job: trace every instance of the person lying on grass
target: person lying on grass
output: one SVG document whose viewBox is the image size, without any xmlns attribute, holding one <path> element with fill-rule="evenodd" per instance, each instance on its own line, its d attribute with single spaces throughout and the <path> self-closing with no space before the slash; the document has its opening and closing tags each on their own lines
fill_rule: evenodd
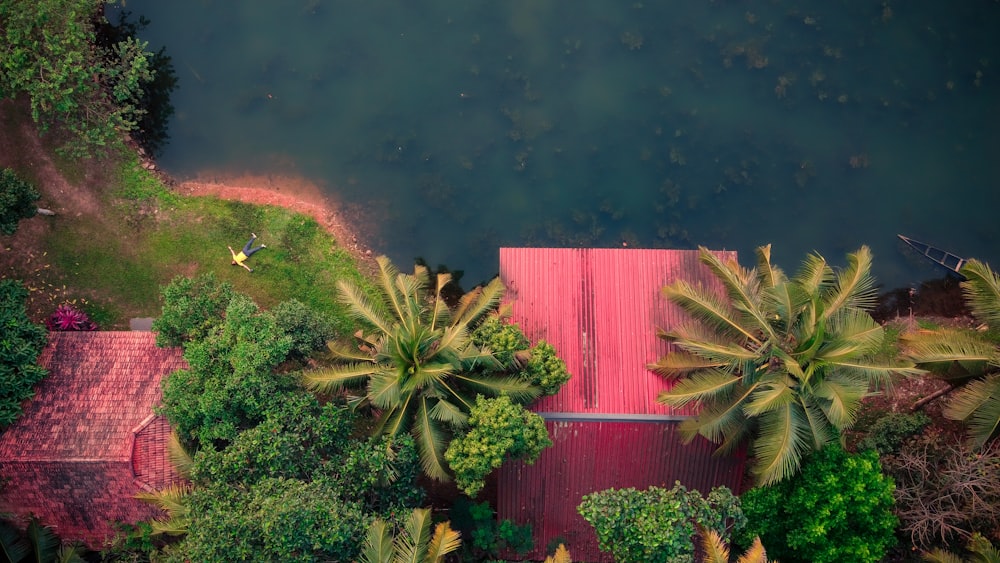
<svg viewBox="0 0 1000 563">
<path fill-rule="evenodd" d="M 232 255 L 232 261 L 231 265 L 238 265 L 243 267 L 249 272 L 253 273 L 253 269 L 246 264 L 247 259 L 255 253 L 268 246 L 264 245 L 263 244 L 254 248 L 251 248 L 257 237 L 257 235 L 251 232 L 251 237 L 240 252 L 236 253 L 231 246 L 227 246 Z"/>
</svg>

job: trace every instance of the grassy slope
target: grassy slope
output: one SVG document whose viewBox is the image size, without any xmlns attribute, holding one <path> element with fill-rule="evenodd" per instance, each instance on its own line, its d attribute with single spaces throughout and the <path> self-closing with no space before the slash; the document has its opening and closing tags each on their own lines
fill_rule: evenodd
<svg viewBox="0 0 1000 563">
<path fill-rule="evenodd" d="M 169 191 L 156 176 L 142 169 L 135 157 L 122 147 L 96 162 L 82 163 L 60 158 L 53 152 L 49 153 L 60 174 L 81 190 L 90 190 L 101 200 L 99 216 L 63 214 L 53 218 L 40 236 L 38 253 L 15 262 L 14 270 L 3 275 L 23 279 L 33 290 L 32 314 L 39 320 L 63 301 L 75 302 L 104 329 L 127 328 L 130 317 L 159 316 L 159 288 L 177 275 L 190 276 L 212 271 L 266 308 L 293 297 L 335 318 L 341 332 L 351 328 L 336 301 L 336 280 L 344 278 L 366 283 L 352 256 L 311 218 L 282 209 L 209 198 L 181 197 Z M 268 248 L 252 256 L 253 274 L 231 265 L 227 245 L 240 249 L 252 230 Z M 32 155 L 9 155 L 14 169 L 25 178 L 39 182 L 31 167 L 19 163 L 31 161 Z M 95 177 L 82 169 L 96 166 L 105 172 Z"/>
</svg>

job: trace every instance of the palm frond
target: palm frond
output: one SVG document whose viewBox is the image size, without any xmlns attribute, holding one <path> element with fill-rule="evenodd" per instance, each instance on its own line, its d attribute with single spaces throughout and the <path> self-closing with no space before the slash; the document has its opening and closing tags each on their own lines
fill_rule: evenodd
<svg viewBox="0 0 1000 563">
<path fill-rule="evenodd" d="M 49 526 L 42 525 L 38 518 L 32 517 L 26 530 L 26 535 L 29 542 L 33 548 L 33 554 L 36 561 L 40 562 L 53 560 L 58 551 L 61 543 L 53 528 Z"/>
<path fill-rule="evenodd" d="M 367 362 L 374 361 L 372 353 L 359 349 L 358 346 L 352 346 L 336 341 L 327 341 L 327 348 L 335 358 L 342 361 Z"/>
<path fill-rule="evenodd" d="M 661 357 L 657 362 L 646 365 L 648 369 L 670 380 L 704 369 L 713 368 L 718 368 L 724 366 L 724 362 L 709 360 L 702 357 L 683 350 L 678 350 Z"/>
<path fill-rule="evenodd" d="M 426 399 L 421 399 L 415 413 L 413 432 L 416 442 L 422 469 L 427 476 L 440 481 L 448 481 L 449 477 L 443 454 L 445 446 L 445 439 L 444 432 L 430 414 Z"/>
<path fill-rule="evenodd" d="M 369 527 L 360 557 L 360 563 L 392 563 L 393 549 L 393 540 L 390 527 L 388 523 L 381 519 L 376 519 Z"/>
<path fill-rule="evenodd" d="M 428 324 L 434 331 L 440 324 L 446 327 L 450 320 L 450 311 L 441 295 L 443 288 L 452 281 L 452 277 L 450 273 L 439 273 L 436 278 L 435 291 L 433 306 Z"/>
<path fill-rule="evenodd" d="M 734 390 L 736 385 L 740 383 L 740 378 L 716 369 L 708 369 L 695 372 L 687 377 L 676 382 L 669 390 L 661 392 L 657 398 L 658 402 L 677 408 L 681 408 L 692 402 L 700 403 L 707 401 L 724 401 Z"/>
<path fill-rule="evenodd" d="M 713 294 L 706 291 L 692 286 L 684 280 L 678 280 L 672 284 L 665 286 L 662 291 L 665 297 L 670 301 L 678 305 L 694 319 L 722 333 L 741 337 L 760 345 L 760 341 L 756 336 L 753 328 L 742 326 L 736 319 L 736 313 L 727 302 L 721 300 Z"/>
<path fill-rule="evenodd" d="M 842 431 L 850 427 L 855 420 L 863 398 L 867 395 L 869 386 L 865 380 L 846 377 L 841 374 L 830 373 L 822 381 L 812 388 L 812 395 L 825 400 L 819 405 L 829 421 L 838 431 Z"/>
<path fill-rule="evenodd" d="M 707 529 L 699 526 L 699 531 L 701 538 L 701 545 L 704 556 L 703 563 L 729 563 L 730 551 L 717 531 L 711 529 Z"/>
<path fill-rule="evenodd" d="M 834 280 L 834 272 L 823 257 L 815 253 L 810 253 L 805 259 L 793 279 L 809 296 L 817 296 Z"/>
<path fill-rule="evenodd" d="M 799 395 L 799 401 L 812 437 L 812 445 L 814 450 L 818 450 L 837 438 L 837 434 L 823 410 L 812 401 Z"/>
<path fill-rule="evenodd" d="M 690 442 L 696 435 L 700 435 L 715 443 L 721 443 L 728 448 L 734 445 L 735 437 L 745 436 L 748 422 L 742 408 L 743 403 L 752 393 L 756 386 L 745 387 L 738 385 L 734 388 L 732 396 L 728 397 L 723 401 L 707 403 L 702 407 L 697 416 L 683 421 L 680 427 L 685 442 Z"/>
<path fill-rule="evenodd" d="M 820 354 L 822 357 L 841 356 L 847 354 L 862 356 L 876 353 L 882 345 L 885 335 L 883 327 L 872 318 L 870 314 L 862 310 L 853 308 L 847 308 L 830 317 L 827 324 L 826 342 Z"/>
<path fill-rule="evenodd" d="M 757 477 L 759 485 L 766 486 L 778 482 L 794 475 L 800 466 L 802 456 L 810 450 L 811 436 L 802 407 L 797 403 L 789 403 L 782 407 L 769 411 L 760 417 L 759 433 L 754 442 L 753 449 L 755 461 L 752 471 Z"/>
<path fill-rule="evenodd" d="M 87 550 L 80 544 L 64 544 L 60 545 L 60 546 L 55 558 L 53 559 L 53 563 L 87 563 L 83 556 Z"/>
<path fill-rule="evenodd" d="M 944 408 L 944 415 L 950 419 L 963 421 L 967 423 L 972 440 L 976 447 L 982 447 L 1000 432 L 1000 375 L 993 375 L 984 379 L 972 381 L 955 392 Z"/>
<path fill-rule="evenodd" d="M 484 392 L 489 395 L 496 396 L 506 392 L 515 402 L 524 402 L 537 397 L 541 394 L 541 390 L 528 382 L 516 377 L 496 377 L 473 375 L 459 373 L 454 375 L 451 379 L 468 386 L 474 390 Z"/>
<path fill-rule="evenodd" d="M 379 408 L 386 409 L 391 408 L 399 403 L 404 391 L 399 384 L 399 379 L 391 368 L 386 368 L 369 378 L 367 390 L 367 400 Z"/>
<path fill-rule="evenodd" d="M 493 279 L 485 286 L 478 287 L 462 297 L 456 311 L 453 314 L 453 325 L 469 325 L 473 323 L 485 314 L 496 308 L 505 293 L 506 289 L 499 277 Z"/>
<path fill-rule="evenodd" d="M 402 385 L 401 388 L 404 391 L 423 390 L 435 387 L 438 383 L 445 380 L 456 371 L 455 366 L 448 363 L 432 362 L 428 362 L 419 366 Z"/>
<path fill-rule="evenodd" d="M 785 283 L 787 279 L 784 273 L 779 267 L 775 266 L 771 263 L 771 244 L 758 247 L 755 251 L 758 278 L 763 289 L 767 289 L 774 288 Z"/>
<path fill-rule="evenodd" d="M 176 431 L 171 431 L 170 435 L 167 442 L 167 454 L 171 464 L 180 476 L 185 478 L 189 478 L 194 465 L 193 457 L 182 444 Z"/>
<path fill-rule="evenodd" d="M 785 334 L 794 326 L 795 322 L 803 308 L 809 303 L 810 299 L 798 284 L 784 282 L 767 289 L 762 294 L 762 305 L 769 316 L 770 324 Z"/>
<path fill-rule="evenodd" d="M 15 562 L 21 561 L 31 553 L 31 547 L 27 540 L 21 536 L 17 529 L 3 521 L 0 521 L 0 555 L 6 556 L 6 561 Z"/>
<path fill-rule="evenodd" d="M 376 260 L 379 270 L 377 277 L 377 282 L 383 297 L 397 319 L 402 318 L 405 305 L 403 296 L 399 294 L 395 284 L 401 273 L 391 261 L 385 255 L 377 256 Z M 390 332 L 379 324 L 373 323 L 385 332 Z"/>
<path fill-rule="evenodd" d="M 439 421 L 444 422 L 454 427 L 465 427 L 469 415 L 456 405 L 444 399 L 438 399 L 430 411 L 431 417 Z"/>
<path fill-rule="evenodd" d="M 855 378 L 863 378 L 870 384 L 878 388 L 891 388 L 893 378 L 897 376 L 908 377 L 913 377 L 925 374 L 924 370 L 914 367 L 912 363 L 902 361 L 895 363 L 877 364 L 867 360 L 840 360 L 824 359 L 828 370 L 842 370 Z"/>
<path fill-rule="evenodd" d="M 675 345 L 683 350 L 711 361 L 719 362 L 725 365 L 740 366 L 751 364 L 760 359 L 760 355 L 756 351 L 745 348 L 736 343 L 715 343 L 706 341 L 684 340 L 676 340 Z"/>
<path fill-rule="evenodd" d="M 402 402 L 396 401 L 383 411 L 376 422 L 375 431 L 377 434 L 381 434 L 389 436 L 396 436 L 406 431 L 410 428 L 410 416 L 415 407 L 416 401 L 412 394 L 407 394 L 402 398 Z"/>
<path fill-rule="evenodd" d="M 338 301 L 347 307 L 348 314 L 354 318 L 367 322 L 385 333 L 391 332 L 392 323 L 385 315 L 377 304 L 372 302 L 371 298 L 356 286 L 344 280 L 339 280 L 337 284 L 338 290 Z"/>
<path fill-rule="evenodd" d="M 1000 328 L 1000 276 L 993 272 L 987 264 L 975 259 L 969 259 L 960 271 L 968 280 L 962 283 L 963 293 L 966 301 L 976 318 L 986 323 L 992 328 Z"/>
<path fill-rule="evenodd" d="M 795 394 L 787 384 L 779 381 L 767 381 L 758 385 L 754 391 L 742 407 L 745 415 L 750 418 L 755 417 L 774 409 L 782 407 L 795 400 Z"/>
<path fill-rule="evenodd" d="M 302 377 L 307 388 L 324 392 L 333 392 L 363 381 L 376 374 L 380 368 L 377 364 L 369 363 L 353 363 L 336 365 L 307 372 Z"/>
<path fill-rule="evenodd" d="M 423 508 L 419 508 L 412 511 L 404 526 L 404 533 L 397 537 L 394 547 L 395 552 L 394 563 L 423 563 L 427 550 L 427 546 L 430 540 L 431 510 Z"/>
<path fill-rule="evenodd" d="M 930 563 L 966 563 L 963 558 L 956 554 L 939 548 L 936 548 L 929 552 L 922 553 L 921 560 Z"/>
<path fill-rule="evenodd" d="M 188 508 L 185 499 L 192 490 L 191 485 L 181 484 L 174 484 L 160 490 L 151 492 L 140 492 L 135 495 L 135 498 L 154 505 L 163 510 L 171 517 L 183 516 L 187 514 Z"/>
<path fill-rule="evenodd" d="M 461 544 L 461 536 L 459 532 L 452 529 L 449 522 L 441 522 L 436 525 L 433 536 L 427 546 L 425 560 L 426 563 L 438 563 L 445 560 L 446 555 L 457 550 Z"/>
<path fill-rule="evenodd" d="M 946 380 L 960 380 L 985 374 L 992 364 L 997 363 L 997 349 L 993 344 L 980 336 L 966 331 L 946 330 L 922 331 L 904 334 L 900 339 L 904 349 L 905 356 L 921 367 Z"/>
<path fill-rule="evenodd" d="M 766 552 L 759 536 L 756 536 L 750 548 L 742 555 L 737 559 L 737 563 L 768 563 Z"/>
<path fill-rule="evenodd" d="M 705 247 L 699 247 L 699 260 L 708 266 L 723 285 L 734 309 L 742 312 L 753 321 L 753 327 L 768 336 L 774 336 L 769 322 L 761 308 L 760 283 L 756 272 L 743 268 L 734 260 L 724 262 Z"/>
<path fill-rule="evenodd" d="M 547 556 L 543 563 L 572 563 L 571 554 L 564 544 L 560 543 L 552 556 Z"/>
<path fill-rule="evenodd" d="M 862 246 L 858 251 L 847 255 L 847 266 L 836 273 L 836 282 L 826 297 L 823 317 L 827 318 L 845 308 L 854 308 L 866 310 L 874 309 L 877 299 L 877 290 L 874 278 L 871 274 L 872 255 L 868 246 Z"/>
</svg>

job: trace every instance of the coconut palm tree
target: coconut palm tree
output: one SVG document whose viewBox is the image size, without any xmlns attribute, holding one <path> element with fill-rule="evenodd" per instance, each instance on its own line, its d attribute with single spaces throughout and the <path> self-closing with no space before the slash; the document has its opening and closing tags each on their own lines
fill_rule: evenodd
<svg viewBox="0 0 1000 563">
<path fill-rule="evenodd" d="M 984 322 L 989 330 L 984 332 L 943 329 L 918 331 L 905 335 L 906 353 L 914 362 L 950 384 L 940 394 L 927 398 L 931 400 L 955 390 L 942 410 L 947 418 L 966 422 L 974 445 L 980 448 L 1000 433 L 1000 349 L 997 345 L 1000 325 L 1000 277 L 985 263 L 971 258 L 961 270 L 967 281 L 962 282 L 964 298 L 976 320 Z M 917 404 L 915 408 L 923 407 L 925 401 Z"/>
<path fill-rule="evenodd" d="M 442 290 L 451 280 L 450 273 L 439 273 L 433 285 L 426 267 L 417 264 L 413 275 L 401 274 L 385 256 L 378 258 L 378 295 L 372 298 L 356 285 L 342 281 L 338 285 L 341 300 L 356 319 L 375 329 L 373 335 L 355 334 L 360 343 L 353 346 L 331 342 L 329 346 L 338 364 L 306 374 L 306 382 L 310 388 L 325 392 L 361 386 L 361 393 L 353 402 L 354 407 L 371 406 L 378 412 L 376 431 L 392 437 L 410 431 L 416 440 L 423 470 L 430 477 L 440 480 L 449 479 L 443 454 L 454 431 L 464 428 L 477 394 L 496 395 L 507 393 L 513 400 L 524 401 L 538 396 L 539 389 L 518 378 L 499 375 L 503 368 L 488 349 L 476 347 L 469 333 L 486 314 L 495 310 L 505 289 L 498 278 L 464 295 L 454 309 L 448 307 L 441 295 Z"/>
<path fill-rule="evenodd" d="M 431 535 L 431 511 L 427 509 L 414 509 L 408 519 L 401 534 L 394 538 L 389 523 L 377 518 L 370 526 L 360 558 L 360 563 L 437 563 L 443 561 L 446 555 L 458 549 L 461 543 L 460 533 L 451 529 L 449 522 L 438 523 Z"/>
<path fill-rule="evenodd" d="M 873 388 L 888 385 L 893 374 L 920 374 L 911 364 L 879 361 L 875 358 L 883 342 L 883 328 L 866 312 L 874 306 L 876 295 L 869 250 L 866 246 L 847 256 L 848 266 L 835 272 L 819 254 L 809 254 L 796 276 L 790 278 L 770 261 L 770 245 L 757 248 L 757 268 L 745 269 L 734 260 L 724 261 L 703 247 L 699 257 L 721 283 L 725 295 L 680 280 L 664 288 L 664 296 L 687 312 L 691 320 L 660 336 L 673 344 L 674 351 L 648 367 L 677 383 L 659 396 L 659 402 L 679 408 L 690 404 L 700 407 L 697 416 L 684 421 L 680 428 L 688 441 L 699 435 L 720 444 L 722 454 L 747 441 L 752 442 L 753 470 L 760 484 L 770 484 L 796 474 L 803 455 L 821 448 L 853 424 L 860 402 Z"/>
</svg>

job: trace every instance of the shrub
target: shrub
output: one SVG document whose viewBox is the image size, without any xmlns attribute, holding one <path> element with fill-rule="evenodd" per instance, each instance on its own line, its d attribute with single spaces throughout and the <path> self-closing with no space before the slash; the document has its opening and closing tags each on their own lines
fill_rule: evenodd
<svg viewBox="0 0 1000 563">
<path fill-rule="evenodd" d="M 534 546 L 531 525 L 520 526 L 507 519 L 498 522 L 494 511 L 487 502 L 475 503 L 464 497 L 459 497 L 451 508 L 449 515 L 451 522 L 462 535 L 461 557 L 463 561 L 474 562 L 484 561 L 498 557 L 501 551 L 509 549 L 519 554 L 528 553 Z"/>
<path fill-rule="evenodd" d="M 34 395 L 33 386 L 47 374 L 46 370 L 37 364 L 37 359 L 46 342 L 46 331 L 40 326 L 33 324 L 27 316 L 25 307 L 28 291 L 19 281 L 6 279 L 0 281 L 0 344 L 0 428 L 6 427 L 15 421 L 21 413 L 21 403 Z"/>
<path fill-rule="evenodd" d="M 754 536 L 758 536 L 768 548 L 768 555 L 781 561 L 839 562 L 843 561 L 878 562 L 895 542 L 894 532 L 898 521 L 893 512 L 893 481 L 882 474 L 877 453 L 871 450 L 855 455 L 848 454 L 837 445 L 832 444 L 806 458 L 798 475 L 770 486 L 750 489 L 741 498 L 748 525 L 737 538 L 742 546 L 749 546 Z"/>
<path fill-rule="evenodd" d="M 874 450 L 883 455 L 896 452 L 904 440 L 922 431 L 932 421 L 924 412 L 914 413 L 889 413 L 877 419 L 870 427 L 866 436 L 857 442 L 857 450 Z"/>
<path fill-rule="evenodd" d="M 37 211 L 35 203 L 41 196 L 34 187 L 21 179 L 9 168 L 5 168 L 0 171 L 0 234 L 12 235 L 16 232 L 18 224 L 21 219 L 33 217 Z"/>
<path fill-rule="evenodd" d="M 271 311 L 277 327 L 292 339 L 292 345 L 291 354 L 301 359 L 309 356 L 315 352 L 325 348 L 327 342 L 335 337 L 335 332 L 332 325 L 324 316 L 317 313 L 298 300 L 293 299 L 281 303 Z"/>
<path fill-rule="evenodd" d="M 671 490 L 655 487 L 640 491 L 633 488 L 621 489 L 609 489 L 584 496 L 577 510 L 595 529 L 601 550 L 611 552 L 618 561 L 652 561 L 678 563 L 694 561 L 695 542 L 698 527 L 716 531 L 723 541 L 728 541 L 730 530 L 742 528 L 746 521 L 740 507 L 740 501 L 727 487 L 714 487 L 706 499 L 696 490 L 689 491 L 678 482 Z"/>
<path fill-rule="evenodd" d="M 55 312 L 46 319 L 45 325 L 48 330 L 53 331 L 92 331 L 97 330 L 97 325 L 91 321 L 87 315 L 82 311 L 69 304 L 63 304 L 58 306 Z"/>
<path fill-rule="evenodd" d="M 493 398 L 485 398 L 479 395 L 469 417 L 469 430 L 463 435 L 453 438 L 444 456 L 455 475 L 456 483 L 461 490 L 472 498 L 483 488 L 486 476 L 508 459 L 522 459 L 531 465 L 543 449 L 552 445 L 542 418 L 511 402 L 510 398 L 505 395 Z"/>
<path fill-rule="evenodd" d="M 530 358 L 523 373 L 522 377 L 532 384 L 541 388 L 544 394 L 553 395 L 569 380 L 570 375 L 563 360 L 558 357 L 553 346 L 541 339 L 532 350 Z"/>
<path fill-rule="evenodd" d="M 527 351 L 530 346 L 530 342 L 516 324 L 506 323 L 500 315 L 490 315 L 477 327 L 473 330 L 471 335 L 474 344 L 479 347 L 487 347 L 506 370 L 515 365 L 518 352 Z"/>
<path fill-rule="evenodd" d="M 204 339 L 215 328 L 223 323 L 225 310 L 236 293 L 228 282 L 219 281 L 212 272 L 193 278 L 177 276 L 161 292 L 164 303 L 161 316 L 152 322 L 152 330 L 157 332 L 157 345 L 162 347 L 173 346 L 180 346 L 186 343 Z"/>
</svg>

